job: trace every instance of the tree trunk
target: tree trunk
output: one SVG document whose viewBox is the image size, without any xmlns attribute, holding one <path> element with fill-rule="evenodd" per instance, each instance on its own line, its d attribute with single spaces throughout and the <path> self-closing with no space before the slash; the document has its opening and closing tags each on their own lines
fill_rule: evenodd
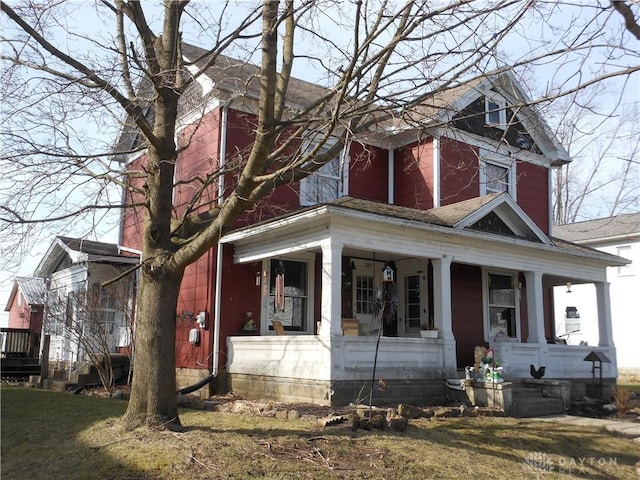
<svg viewBox="0 0 640 480">
<path fill-rule="evenodd" d="M 170 429 L 180 425 L 176 400 L 175 351 L 176 309 L 183 270 L 175 271 L 169 267 L 143 268 L 139 301 L 139 309 L 136 319 L 136 351 L 134 359 L 133 380 L 131 395 L 123 420 L 127 429 L 133 429 L 139 426 L 164 426 Z"/>
</svg>

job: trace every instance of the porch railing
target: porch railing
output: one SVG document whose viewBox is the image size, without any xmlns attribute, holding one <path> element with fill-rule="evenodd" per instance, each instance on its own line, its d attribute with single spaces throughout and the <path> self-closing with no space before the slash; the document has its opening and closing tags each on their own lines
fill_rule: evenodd
<svg viewBox="0 0 640 480">
<path fill-rule="evenodd" d="M 606 378 L 617 378 L 617 373 L 615 351 L 615 347 L 576 346 L 572 345 L 523 343 L 511 342 L 492 342 L 491 347 L 494 351 L 494 357 L 504 364 L 505 377 L 518 378 L 531 378 L 530 371 L 530 365 L 534 365 L 536 369 L 545 365 L 545 377 L 558 379 L 583 378 L 592 378 L 592 363 L 583 359 L 591 352 L 595 351 L 603 353 L 610 359 L 612 363 L 602 363 L 602 375 Z"/>
</svg>

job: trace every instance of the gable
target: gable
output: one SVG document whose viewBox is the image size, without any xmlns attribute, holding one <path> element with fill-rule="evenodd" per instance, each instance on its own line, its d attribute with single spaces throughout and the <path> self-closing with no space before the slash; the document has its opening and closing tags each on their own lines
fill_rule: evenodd
<svg viewBox="0 0 640 480">
<path fill-rule="evenodd" d="M 525 239 L 532 242 L 550 245 L 554 245 L 545 234 L 526 214 L 508 194 L 499 194 L 457 222 L 454 228 L 471 230 L 517 238 Z"/>
<path fill-rule="evenodd" d="M 485 122 L 485 103 L 486 95 L 481 94 L 478 98 L 468 105 L 461 111 L 453 117 L 452 123 L 455 128 L 498 142 L 506 142 L 507 144 L 535 154 L 542 155 L 543 153 L 541 149 L 535 142 L 532 136 L 518 119 L 518 117 L 511 108 L 506 108 L 506 128 L 500 128 Z"/>
</svg>

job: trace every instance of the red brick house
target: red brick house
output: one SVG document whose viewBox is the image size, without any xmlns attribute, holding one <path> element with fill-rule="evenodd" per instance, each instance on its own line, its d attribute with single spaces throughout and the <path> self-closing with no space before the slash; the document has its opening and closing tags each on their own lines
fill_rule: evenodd
<svg viewBox="0 0 640 480">
<path fill-rule="evenodd" d="M 351 142 L 340 157 L 301 182 L 274 191 L 262 210 L 250 213 L 220 239 L 219 244 L 187 269 L 181 288 L 177 320 L 177 373 L 180 386 L 194 383 L 212 371 L 231 390 L 247 397 L 334 404 L 357 401 L 371 376 L 379 323 L 372 313 L 372 302 L 387 266 L 393 273 L 398 305 L 396 318 L 383 328 L 375 375 L 386 386 L 383 394 L 388 401 L 421 401 L 444 396 L 444 380 L 473 362 L 474 346 L 492 346 L 504 364 L 507 378 L 528 378 L 530 364 L 546 366 L 547 377 L 570 380 L 577 385 L 591 377 L 590 365 L 582 361 L 588 351 L 581 347 L 554 344 L 553 285 L 592 283 L 596 285 L 600 334 L 598 349 L 613 361 L 603 366 L 603 376 L 610 381 L 616 377 L 606 266 L 624 265 L 623 259 L 553 238 L 551 228 L 551 171 L 571 159 L 533 108 L 526 107 L 527 98 L 512 75 L 504 73 L 461 86 L 410 112 L 412 122 L 403 120 Z M 189 94 L 203 100 L 206 108 L 188 112 L 186 97 L 179 138 L 191 137 L 190 147 L 178 158 L 176 184 L 194 171 L 211 172 L 229 162 L 251 142 L 256 100 L 250 79 L 259 69 L 220 57 L 226 68 L 214 66 Z M 132 210 L 123 216 L 120 244 L 133 249 L 140 248 L 139 217 Z M 295 79 L 290 86 L 292 103 L 308 102 L 321 88 Z M 194 189 L 182 183 L 173 191 L 178 214 Z M 421 338 L 421 324 L 438 329 L 437 339 Z M 211 197 L 224 194 L 232 179 L 221 179 Z M 343 334 L 342 319 L 358 319 L 350 335 Z M 184 56 L 195 59 L 205 51 L 185 45 Z M 126 159 L 133 170 L 145 162 L 144 154 Z M 121 137 L 120 146 L 134 146 L 135 134 Z M 285 335 L 276 335 L 273 321 L 282 323 Z"/>
</svg>

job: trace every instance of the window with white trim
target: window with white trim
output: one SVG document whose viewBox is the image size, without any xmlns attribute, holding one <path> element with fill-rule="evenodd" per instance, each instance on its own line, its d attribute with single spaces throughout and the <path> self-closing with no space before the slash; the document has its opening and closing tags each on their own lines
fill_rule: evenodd
<svg viewBox="0 0 640 480">
<path fill-rule="evenodd" d="M 501 333 L 505 334 L 510 338 L 518 338 L 518 324 L 519 310 L 517 300 L 517 292 L 516 285 L 517 279 L 514 275 L 503 273 L 487 272 L 486 277 L 486 290 L 485 303 L 487 337 L 489 341 L 495 340 L 496 335 Z"/>
<path fill-rule="evenodd" d="M 300 181 L 300 205 L 307 206 L 331 201 L 340 197 L 342 193 L 342 163 L 339 156 L 336 156 L 317 170 Z M 327 145 L 320 148 L 317 154 L 322 154 L 329 150 L 330 146 Z M 314 146 L 309 146 L 307 150 L 311 150 Z"/>
<path fill-rule="evenodd" d="M 507 124 L 506 105 L 506 100 L 502 97 L 496 94 L 495 95 L 485 96 L 485 124 L 498 128 L 505 129 Z"/>
<path fill-rule="evenodd" d="M 492 193 L 508 193 L 512 198 L 516 199 L 516 164 L 512 162 L 511 158 L 506 156 L 487 151 L 481 151 L 479 179 L 480 183 L 480 196 L 486 195 Z"/>
<path fill-rule="evenodd" d="M 276 320 L 281 322 L 286 331 L 303 332 L 310 332 L 311 325 L 309 321 L 310 311 L 309 313 L 310 303 L 309 299 L 310 283 L 309 274 L 310 270 L 308 262 L 304 261 L 281 259 L 271 259 L 269 265 L 269 285 L 267 303 L 267 331 L 274 331 L 272 321 Z"/>
<path fill-rule="evenodd" d="M 510 188 L 510 175 L 509 168 L 504 166 L 489 162 L 485 162 L 486 186 L 486 193 L 497 193 L 504 192 L 509 193 Z"/>
</svg>

